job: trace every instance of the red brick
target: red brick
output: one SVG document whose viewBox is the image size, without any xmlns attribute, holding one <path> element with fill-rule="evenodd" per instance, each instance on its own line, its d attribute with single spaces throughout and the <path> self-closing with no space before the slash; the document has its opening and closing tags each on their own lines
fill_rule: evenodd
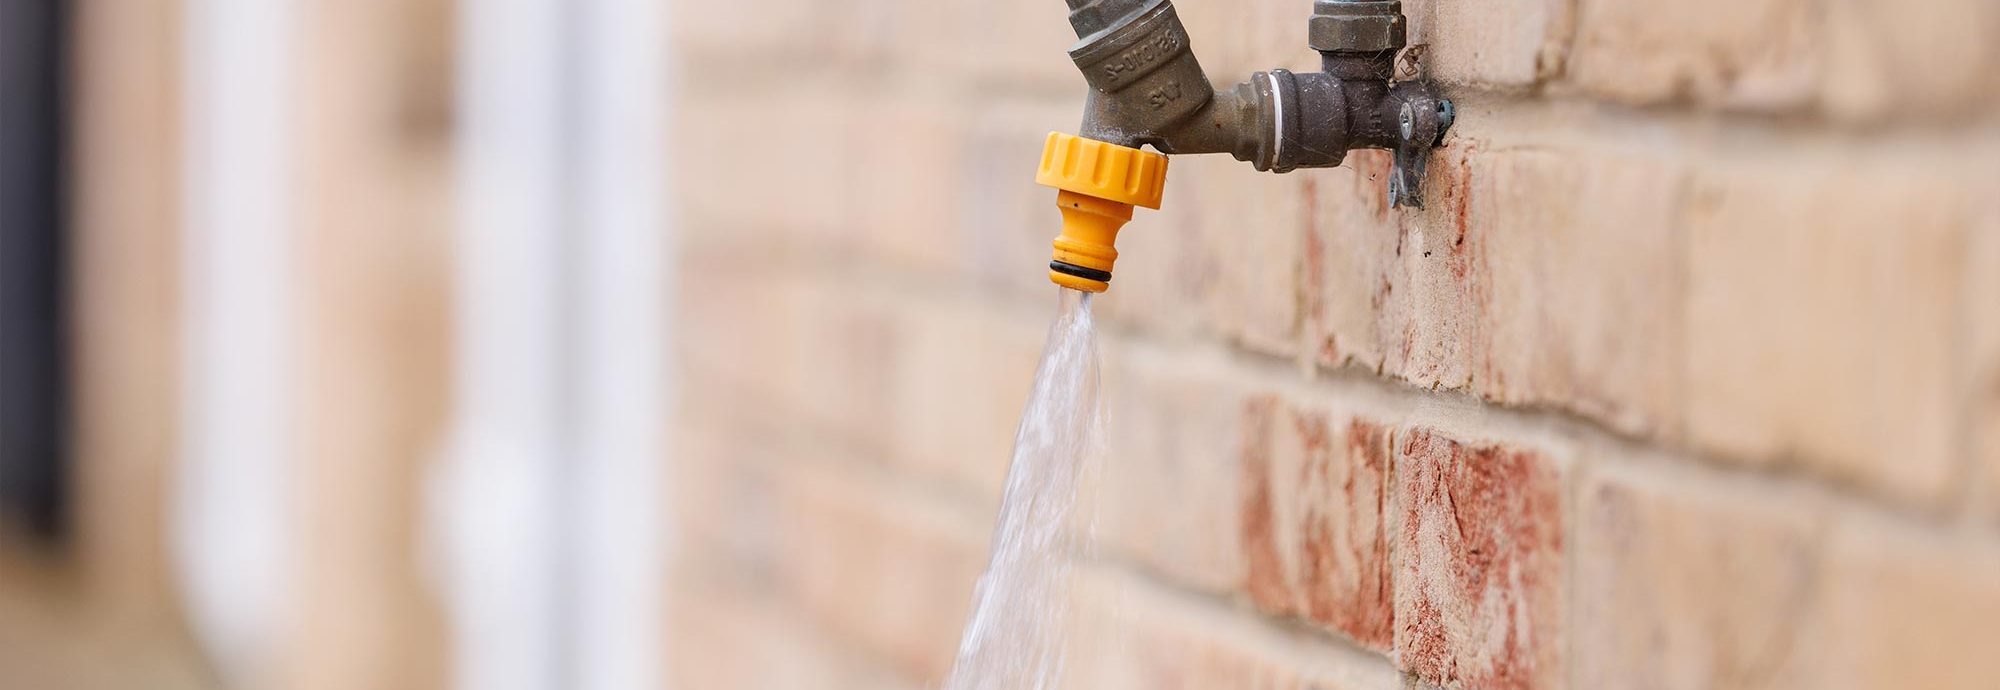
<svg viewBox="0 0 2000 690">
<path fill-rule="evenodd" d="M 1790 464 L 1908 501 L 1936 501 L 1947 490 L 1955 469 L 1955 353 L 1964 245 L 1963 203 L 1945 177 L 1905 167 L 1822 170 L 1801 166 L 1713 167 L 1701 171 L 1684 212 L 1689 234 L 1687 408 L 1689 433 L 1699 447 L 1755 465 Z"/>
<path fill-rule="evenodd" d="M 1628 102 L 1650 105 L 1686 97 L 1701 102 L 1765 109 L 1799 106 L 1811 100 L 1819 83 L 1825 49 L 1817 20 L 1820 4 L 1812 0 L 1686 0 L 1679 2 L 1631 2 L 1624 0 L 1581 0 L 1577 16 L 1577 38 L 1567 66 L 1570 81 L 1587 91 Z"/>
<path fill-rule="evenodd" d="M 1652 690 L 1783 686 L 1776 675 L 1782 654 L 1796 634 L 1805 599 L 1811 594 L 1818 553 L 1818 510 L 1799 496 L 1777 491 L 1755 491 L 1609 468 L 1585 481 L 1577 515 L 1573 649 L 1577 687 Z"/>
<path fill-rule="evenodd" d="M 1509 404 L 1538 404 L 1569 409 L 1629 432 L 1672 432 L 1678 428 L 1682 302 L 1681 236 L 1675 214 L 1684 183 L 1676 167 L 1650 158 L 1583 149 L 1555 148 L 1483 152 L 1474 157 L 1466 234 L 1480 240 L 1489 287 L 1483 316 L 1489 345 L 1473 386 L 1483 397 Z"/>
<path fill-rule="evenodd" d="M 1411 22 L 1411 45 L 1420 46 L 1417 59 L 1425 67 L 1425 75 L 1445 83 L 1491 87 L 1518 88 L 1532 86 L 1560 74 L 1574 28 L 1574 10 L 1569 0 L 1504 0 L 1500 2 L 1467 3 L 1444 0 L 1413 0 L 1403 3 Z"/>
<path fill-rule="evenodd" d="M 1381 424 L 1285 404 L 1273 395 L 1250 400 L 1245 411 L 1247 437 L 1242 459 L 1243 493 L 1242 541 L 1248 568 L 1246 587 L 1252 599 L 1266 612 L 1303 618 L 1378 651 L 1389 652 L 1393 642 L 1393 600 L 1390 573 L 1388 533 L 1384 523 L 1389 481 L 1391 430 Z"/>
<path fill-rule="evenodd" d="M 1877 119 L 1896 114 L 1924 114 L 1961 116 L 1991 102 L 1991 95 L 2000 88 L 2000 16 L 2000 6 L 1987 0 L 1933 0 L 1887 3 L 1864 0 L 1830 0 L 1826 4 L 1828 78 L 1823 99 L 1836 116 L 1853 119 Z"/>
<path fill-rule="evenodd" d="M 1395 500 L 1398 513 L 1395 656 L 1398 666 L 1427 681 L 1475 690 L 1564 688 L 1565 610 L 1563 590 L 1565 542 L 1560 469 L 1542 452 L 1515 446 L 1461 442 L 1430 428 L 1413 428 L 1399 442 Z"/>
</svg>

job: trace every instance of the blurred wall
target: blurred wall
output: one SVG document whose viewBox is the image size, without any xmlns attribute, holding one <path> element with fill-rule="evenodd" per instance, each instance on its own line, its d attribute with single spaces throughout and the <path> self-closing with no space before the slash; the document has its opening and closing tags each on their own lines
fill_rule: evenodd
<svg viewBox="0 0 2000 690">
<path fill-rule="evenodd" d="M 1458 126 L 1431 163 L 1426 210 L 1385 208 L 1386 155 L 1358 152 L 1342 168 L 1263 176 L 1232 160 L 1176 158 L 1163 211 L 1140 214 L 1124 235 L 1118 282 L 1100 301 L 1111 439 L 1084 607 L 1108 616 L 1098 651 L 1069 658 L 1080 687 L 1591 688 L 1986 688 L 2000 667 L 2000 351 L 2000 211 L 1991 194 L 2000 164 L 2000 6 L 1990 2 L 1413 0 L 1410 69 L 1429 72 L 1459 104 Z M 675 5 L 684 112 L 679 124 L 685 382 L 677 497 L 683 546 L 671 611 L 679 688 L 921 688 L 946 671 L 985 551 L 1013 425 L 1055 297 L 1042 276 L 1057 214 L 1030 176 L 1045 132 L 1076 127 L 1083 86 L 1062 51 L 1072 42 L 1058 3 L 955 0 L 753 1 Z M 1178 0 L 1202 62 L 1222 80 L 1273 67 L 1310 68 L 1304 0 Z"/>
</svg>

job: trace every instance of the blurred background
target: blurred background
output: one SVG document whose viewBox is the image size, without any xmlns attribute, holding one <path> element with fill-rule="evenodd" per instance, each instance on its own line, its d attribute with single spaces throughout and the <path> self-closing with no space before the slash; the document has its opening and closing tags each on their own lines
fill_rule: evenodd
<svg viewBox="0 0 2000 690">
<path fill-rule="evenodd" d="M 1063 51 L 1075 40 L 1053 0 L 0 0 L 0 688 L 934 688 L 949 669 L 998 507 L 1014 429 L 1056 299 L 1043 267 L 1058 218 L 1031 174 L 1046 132 L 1076 128 L 1084 85 Z M 1405 1 L 1413 43 L 1402 64 L 1458 101 L 1458 126 L 1430 166 L 1428 209 L 1386 207 L 1387 155 L 1357 151 L 1343 167 L 1271 176 L 1225 158 L 1175 158 L 1164 211 L 1142 212 L 1126 235 L 1117 288 L 1099 300 L 1108 422 L 1102 486 L 1088 492 L 1094 541 L 1080 565 L 1070 688 L 1993 688 L 2000 669 L 2000 375 L 2000 4 L 1989 0 Z M 1178 0 L 1198 54 L 1220 86 L 1269 68 L 1314 69 L 1303 0 Z"/>
</svg>

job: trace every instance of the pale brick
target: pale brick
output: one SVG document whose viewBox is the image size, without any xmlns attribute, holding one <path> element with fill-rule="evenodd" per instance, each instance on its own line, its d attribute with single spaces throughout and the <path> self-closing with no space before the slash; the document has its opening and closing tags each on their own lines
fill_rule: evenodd
<svg viewBox="0 0 2000 690">
<path fill-rule="evenodd" d="M 1194 268 L 1195 289 L 1202 297 L 1212 329 L 1246 347 L 1275 354 L 1295 354 L 1298 345 L 1299 257 L 1305 234 L 1303 176 L 1271 176 L 1224 155 L 1180 159 L 1175 173 L 1196 179 L 1196 183 L 1181 190 L 1187 196 L 1174 200 L 1193 208 L 1196 244 L 1182 248 L 1184 267 Z"/>
<path fill-rule="evenodd" d="M 850 215 L 844 171 L 848 169 L 846 135 L 848 105 L 822 94 L 802 94 L 796 107 L 778 108 L 765 101 L 724 98 L 699 99 L 682 110 L 675 136 L 680 200 L 685 201 L 690 236 L 743 241 L 742 228 L 755 228 L 760 244 L 793 245 L 807 238 L 836 236 Z"/>
<path fill-rule="evenodd" d="M 670 594 L 666 638 L 670 663 L 663 665 L 671 679 L 671 687 L 681 690 L 909 690 L 920 687 L 846 651 L 781 607 L 735 585 L 679 578 Z"/>
<path fill-rule="evenodd" d="M 895 492 L 886 483 L 866 480 L 849 471 L 828 470 L 795 463 L 771 474 L 770 483 L 774 503 L 773 544 L 782 557 L 773 564 L 777 585 L 798 607 L 832 634 L 871 653 L 908 680 L 928 686 L 942 680 L 955 655 L 958 636 L 970 607 L 973 585 L 985 565 L 985 532 L 963 515 Z"/>
<path fill-rule="evenodd" d="M 1493 87 L 1518 88 L 1532 86 L 1560 74 L 1574 28 L 1574 7 L 1570 0 L 1505 0 L 1498 2 L 1471 3 L 1448 0 L 1410 0 L 1403 3 L 1410 18 L 1410 42 L 1418 51 L 1413 59 L 1424 67 L 1424 74 L 1443 83 Z"/>
<path fill-rule="evenodd" d="M 913 299 L 901 316 L 911 326 L 900 344 L 892 390 L 894 408 L 886 411 L 895 421 L 889 438 L 899 461 L 925 475 L 943 479 L 981 498 L 980 507 L 988 511 L 997 505 L 1008 466 L 1015 428 L 1032 384 L 1047 328 L 1045 324 L 1000 316 L 987 309 Z M 1053 315 L 1056 300 L 1050 295 L 1047 312 Z"/>
<path fill-rule="evenodd" d="M 1828 59 L 1824 99 L 1829 110 L 1840 117 L 1873 119 L 1900 112 L 1960 114 L 1988 102 L 2000 83 L 1994 76 L 2000 64 L 2000 5 L 1986 0 L 1926 0 L 1886 3 L 1867 0 L 1829 0 L 1826 12 Z"/>
<path fill-rule="evenodd" d="M 1306 619 L 1369 648 L 1387 653 L 1393 645 L 1393 601 L 1385 509 L 1390 488 L 1392 430 L 1383 424 L 1286 403 L 1275 396 L 1261 396 L 1248 402 L 1242 466 L 1242 540 L 1248 571 L 1245 585 L 1253 601 L 1269 613 Z"/>
<path fill-rule="evenodd" d="M 1990 200 L 1980 228 L 1973 236 L 1972 263 L 1966 289 L 1967 324 L 1972 330 L 1970 379 L 1967 383 L 1973 421 L 1973 452 L 1986 473 L 1988 509 L 2000 516 L 2000 199 Z"/>
<path fill-rule="evenodd" d="M 1249 78 L 1252 73 L 1280 68 L 1309 71 L 1318 69 L 1320 58 L 1307 44 L 1308 27 L 1311 16 L 1311 4 L 1304 2 L 1235 2 L 1228 0 L 1178 0 L 1175 6 L 1187 28 L 1194 51 L 1218 89 L 1224 89 Z"/>
<path fill-rule="evenodd" d="M 1797 687 L 1818 690 L 1857 690 L 1865 688 L 1904 688 L 1928 690 L 1973 690 L 1991 688 L 2000 674 L 2000 628 L 1993 623 L 2000 618 L 2000 557 L 1989 540 L 1954 540 L 1927 533 L 1848 520 L 1836 526 L 1808 614 L 1797 622 L 1800 635 L 1795 663 L 1782 671 Z"/>
<path fill-rule="evenodd" d="M 1382 314 L 1394 286 L 1390 275 L 1396 266 L 1402 212 L 1391 210 L 1386 187 L 1392 168 L 1392 156 L 1384 150 L 1352 151 L 1341 167 L 1298 173 L 1305 177 L 1306 216 L 1310 226 L 1302 254 L 1302 316 L 1308 332 L 1307 343 L 1317 363 L 1327 366 L 1356 366 L 1373 372 L 1382 368 L 1390 335 L 1386 333 Z"/>
<path fill-rule="evenodd" d="M 969 74 L 979 77 L 981 84 L 994 89 L 1029 90 L 1081 94 L 1085 86 L 1081 75 L 1066 53 L 1075 41 L 1075 35 L 1067 21 L 1066 9 L 1052 2 L 992 2 L 977 0 L 950 0 L 968 5 L 960 16 L 967 18 L 964 24 L 951 30 L 964 38 L 958 45 L 949 47 Z M 980 88 L 973 93 L 985 93 L 989 88 Z M 1079 97 L 1077 108 L 1080 117 L 1081 102 Z"/>
<path fill-rule="evenodd" d="M 1485 293 L 1488 349 L 1474 384 L 1479 393 L 1498 402 L 1562 406 L 1630 432 L 1669 432 L 1677 427 L 1681 298 L 1680 234 L 1675 215 L 1683 180 L 1675 166 L 1644 158 L 1587 150 L 1539 149 L 1483 153 L 1475 157 L 1466 233 L 1481 243 L 1490 286 Z"/>
<path fill-rule="evenodd" d="M 1201 157 L 1173 157 L 1170 162 L 1161 210 L 1135 209 L 1134 218 L 1120 233 L 1117 247 L 1119 254 L 1111 290 L 1095 303 L 1106 323 L 1137 327 L 1157 336 L 1191 334 L 1207 323 L 1207 287 L 1213 280 L 1216 257 L 1205 256 L 1198 248 L 1203 240 L 1200 231 L 1206 197 L 1200 192 L 1211 180 L 1201 173 L 1215 162 L 1204 163 Z"/>
<path fill-rule="evenodd" d="M 825 47 L 823 32 L 818 28 L 845 7 L 845 3 L 798 3 L 787 0 L 735 0 L 725 3 L 672 3 L 667 5 L 673 40 L 683 50 L 754 56 L 761 51 L 779 51 L 795 54 L 810 54 L 812 49 Z"/>
<path fill-rule="evenodd" d="M 1139 210 L 1119 239 L 1120 255 L 1113 292 L 1104 302 L 1107 318 L 1164 334 L 1206 330 L 1256 350 L 1285 355 L 1296 353 L 1299 339 L 1299 255 L 1305 231 L 1302 177 L 1263 174 L 1227 156 L 1188 156 L 1173 159 L 1161 213 Z"/>
<path fill-rule="evenodd" d="M 721 482 L 715 486 L 689 486 L 679 492 L 685 496 L 710 492 L 744 500 L 722 507 L 726 516 L 687 525 L 713 532 L 691 532 L 680 562 L 695 571 L 758 588 L 761 596 L 771 596 L 849 648 L 867 655 L 912 684 L 934 684 L 948 670 L 972 597 L 972 585 L 986 562 L 986 526 L 960 511 L 909 493 L 876 473 L 828 465 L 828 453 L 788 458 L 778 449 L 737 446 L 733 453 L 725 443 L 720 453 L 679 459 L 695 468 L 675 475 L 686 482 Z"/>
<path fill-rule="evenodd" d="M 1818 522 L 1813 509 L 1791 494 L 1739 490 L 1631 471 L 1610 470 L 1588 479 L 1580 492 L 1576 531 L 1574 664 L 1576 687 L 1645 690 L 1772 687 L 1781 658 L 1799 631 L 1798 622 L 1814 582 Z"/>
<path fill-rule="evenodd" d="M 1577 17 L 1577 39 L 1567 66 L 1571 81 L 1588 91 L 1627 102 L 1653 104 L 1681 98 L 1761 109 L 1798 106 L 1812 97 L 1821 75 L 1824 47 L 1818 27 L 1818 3 L 1814 0 L 1685 0 L 1678 2 L 1633 2 L 1626 0 L 1581 0 Z"/>
<path fill-rule="evenodd" d="M 1426 681 L 1473 690 L 1555 689 L 1565 687 L 1564 519 L 1562 470 L 1543 452 L 1517 446 L 1461 442 L 1430 428 L 1413 428 L 1399 435 L 1394 500 L 1397 511 L 1395 621 L 1395 658 L 1398 666 Z"/>
<path fill-rule="evenodd" d="M 1106 454 L 1098 534 L 1108 551 L 1120 554 L 1188 586 L 1209 591 L 1233 591 L 1242 585 L 1246 574 L 1240 526 L 1242 441 L 1249 387 L 1217 366 L 1178 363 L 1125 350 L 1113 343 L 1105 348 Z"/>
<path fill-rule="evenodd" d="M 845 225 L 866 246 L 869 257 L 905 274 L 943 279 L 962 275 L 970 261 L 971 240 L 962 221 L 968 188 L 964 178 L 967 140 L 963 113 L 944 104 L 910 100 L 884 100 L 857 106 L 845 137 L 846 155 L 838 167 L 817 171 L 823 182 L 843 189 L 852 215 Z M 789 204 L 790 200 L 775 196 L 762 201 L 767 206 Z M 765 160 L 764 167 L 784 167 Z M 1033 175 L 1024 165 L 1022 175 Z"/>
<path fill-rule="evenodd" d="M 1791 168 L 1711 169 L 1700 174 L 1685 212 L 1689 236 L 1687 405 L 1690 436 L 1702 447 L 1758 465 L 1784 461 L 1906 500 L 1935 500 L 1945 491 L 1954 471 L 1954 350 L 1963 246 L 1961 204 L 1944 181 L 1920 171 L 1877 168 L 1865 173 Z"/>
<path fill-rule="evenodd" d="M 1252 690 L 1396 690 L 1404 687 L 1401 676 L 1381 657 L 1284 632 L 1252 615 L 1099 568 L 1080 580 L 1064 686 L 1097 690 L 1207 690 L 1225 688 Z"/>
<path fill-rule="evenodd" d="M 1027 297 L 1037 303 L 1056 291 L 1047 276 L 1052 241 L 1061 231 L 1061 218 L 1055 203 L 1057 190 L 1034 183 L 1036 161 L 1049 131 L 1074 131 L 1080 118 L 1080 106 L 1072 100 L 1020 103 L 1010 101 L 982 109 L 973 117 L 971 143 L 965 152 L 963 181 L 966 186 L 960 226 L 968 237 L 971 273 L 984 289 Z M 1144 211 L 1137 213 L 1127 242 L 1120 243 L 1129 256 L 1119 264 L 1116 296 L 1098 302 L 1116 301 L 1141 290 L 1129 289 L 1126 280 L 1143 275 L 1128 253 L 1160 243 L 1157 227 L 1160 214 Z"/>
<path fill-rule="evenodd" d="M 1422 210 L 1402 210 L 1400 230 L 1380 300 L 1378 334 L 1384 337 L 1382 370 L 1423 387 L 1462 389 L 1472 384 L 1487 342 L 1482 313 L 1487 287 L 1484 239 L 1467 222 L 1478 143 L 1460 138 L 1433 153 L 1426 185 L 1427 206 Z"/>
</svg>

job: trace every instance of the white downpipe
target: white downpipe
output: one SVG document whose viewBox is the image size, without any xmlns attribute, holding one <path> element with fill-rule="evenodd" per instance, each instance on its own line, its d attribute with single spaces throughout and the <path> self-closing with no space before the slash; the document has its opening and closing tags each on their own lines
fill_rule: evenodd
<svg viewBox="0 0 2000 690">
<path fill-rule="evenodd" d="M 576 181 L 578 260 L 576 268 L 580 341 L 574 362 L 579 379 L 579 477 L 570 500 L 580 548 L 576 586 L 576 674 L 570 687 L 594 690 L 653 690 L 661 687 L 663 538 L 661 500 L 666 373 L 665 248 L 661 198 L 665 195 L 665 88 L 663 11 L 656 0 L 588 0 L 575 4 L 581 16 L 573 33 L 579 89 L 575 136 L 580 156 Z"/>
<path fill-rule="evenodd" d="M 563 648 L 559 509 L 565 450 L 570 447 L 562 364 L 566 323 L 562 309 L 566 163 L 563 151 L 562 3 L 555 0 L 461 0 L 459 16 L 459 135 L 456 166 L 458 203 L 454 421 L 445 456 L 431 484 L 431 507 L 443 557 L 440 586 L 452 623 L 454 685 L 485 690 L 545 690 L 562 687 Z"/>
<path fill-rule="evenodd" d="M 227 678 L 237 685 L 254 685 L 268 679 L 284 626 L 289 581 L 294 412 L 291 347 L 293 329 L 290 122 L 295 6 L 290 0 L 188 0 L 186 15 L 184 246 L 183 271 L 187 310 L 183 357 L 185 427 L 169 537 L 196 634 Z"/>
<path fill-rule="evenodd" d="M 460 149 L 457 416 L 451 449 L 432 487 L 446 562 L 443 583 L 453 621 L 456 686 L 471 689 L 649 689 L 661 687 L 660 476 L 664 423 L 664 265 L 660 199 L 665 192 L 660 11 L 652 0 L 461 0 Z"/>
</svg>

